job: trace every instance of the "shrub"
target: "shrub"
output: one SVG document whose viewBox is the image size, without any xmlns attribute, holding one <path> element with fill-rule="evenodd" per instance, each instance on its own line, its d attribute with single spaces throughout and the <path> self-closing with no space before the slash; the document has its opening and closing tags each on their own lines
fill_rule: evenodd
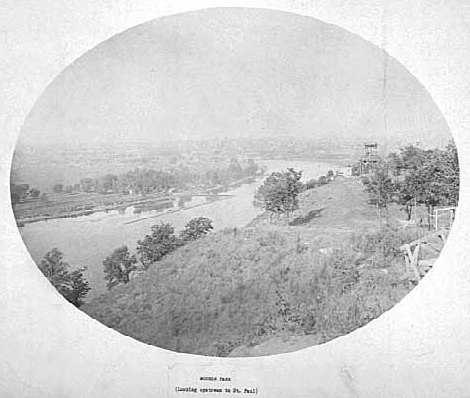
<svg viewBox="0 0 470 398">
<path fill-rule="evenodd" d="M 402 254 L 399 248 L 404 244 L 421 237 L 421 233 L 419 229 L 402 229 L 394 227 L 385 227 L 378 231 L 374 232 L 356 232 L 351 239 L 352 249 L 358 252 L 362 252 L 366 257 L 374 256 L 386 263 L 390 263 L 390 261 L 396 258 L 400 258 Z"/>
<path fill-rule="evenodd" d="M 194 218 L 189 221 L 186 225 L 184 230 L 180 234 L 180 239 L 185 242 L 193 241 L 205 235 L 213 229 L 212 222 L 210 219 L 203 217 L 197 217 L 199 218 Z"/>
</svg>

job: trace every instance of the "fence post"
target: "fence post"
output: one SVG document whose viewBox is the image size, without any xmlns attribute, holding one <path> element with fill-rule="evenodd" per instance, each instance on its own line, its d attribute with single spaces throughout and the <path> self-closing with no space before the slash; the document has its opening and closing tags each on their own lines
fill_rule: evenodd
<svg viewBox="0 0 470 398">
<path fill-rule="evenodd" d="M 404 250 L 405 264 L 405 272 L 408 273 L 410 269 L 410 246 L 407 244 L 404 245 L 405 251 Z"/>
<path fill-rule="evenodd" d="M 418 265 L 418 261 L 421 244 L 421 242 L 419 242 L 416 247 L 412 255 L 411 263 L 411 267 L 415 275 L 417 282 L 419 282 L 421 278 L 419 272 Z"/>
</svg>

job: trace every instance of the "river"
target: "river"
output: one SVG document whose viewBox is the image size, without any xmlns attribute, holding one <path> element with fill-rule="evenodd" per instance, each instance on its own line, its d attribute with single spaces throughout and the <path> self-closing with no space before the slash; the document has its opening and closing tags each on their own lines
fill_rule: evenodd
<svg viewBox="0 0 470 398">
<path fill-rule="evenodd" d="M 170 213 L 151 211 L 136 214 L 131 206 L 123 212 L 113 211 L 96 213 L 86 216 L 46 220 L 27 224 L 20 228 L 21 235 L 33 259 L 38 263 L 46 252 L 55 247 L 64 253 L 64 258 L 72 268 L 87 267 L 86 276 L 91 288 L 87 296 L 87 302 L 106 291 L 102 261 L 118 247 L 126 244 L 131 251 L 135 250 L 137 240 L 150 233 L 151 226 L 161 222 L 168 222 L 174 226 L 177 231 L 181 230 L 188 221 L 195 217 L 207 217 L 213 221 L 214 231 L 226 228 L 243 227 L 260 214 L 261 210 L 253 206 L 254 192 L 262 184 L 263 178 L 258 181 L 229 190 L 223 193 L 232 197 L 207 203 L 204 197 L 195 197 L 185 204 L 186 208 Z M 257 160 L 258 164 L 267 166 L 267 173 L 283 170 L 289 167 L 303 171 L 302 182 L 326 174 L 329 169 L 335 170 L 339 167 L 327 163 L 277 160 Z"/>
</svg>

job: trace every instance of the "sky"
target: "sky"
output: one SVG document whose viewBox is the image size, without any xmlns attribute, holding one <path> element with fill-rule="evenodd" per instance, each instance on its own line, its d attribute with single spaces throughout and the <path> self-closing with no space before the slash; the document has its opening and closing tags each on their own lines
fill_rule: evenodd
<svg viewBox="0 0 470 398">
<path fill-rule="evenodd" d="M 352 33 L 309 17 L 271 10 L 223 8 L 192 12 L 158 19 L 130 29 L 104 42 L 78 59 L 58 76 L 38 100 L 27 118 L 20 134 L 20 145 L 102 143 L 137 141 L 157 143 L 171 140 L 215 138 L 256 138 L 270 136 L 374 140 L 392 145 L 396 142 L 421 140 L 426 143 L 439 145 L 451 138 L 444 118 L 422 85 L 404 68 L 381 50 Z"/>
</svg>

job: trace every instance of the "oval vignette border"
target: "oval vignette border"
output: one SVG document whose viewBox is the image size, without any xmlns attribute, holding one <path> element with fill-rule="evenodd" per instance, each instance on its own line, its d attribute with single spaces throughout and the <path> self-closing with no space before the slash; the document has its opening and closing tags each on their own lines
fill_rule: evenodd
<svg viewBox="0 0 470 398">
<path fill-rule="evenodd" d="M 10 342 L 2 351 L 0 387 L 13 396 L 56 396 L 62 390 L 69 396 L 137 396 L 167 396 L 171 382 L 167 377 L 167 366 L 183 363 L 191 367 L 216 366 L 222 371 L 231 368 L 247 377 L 253 371 L 265 396 L 312 396 L 315 392 L 319 396 L 413 396 L 413 391 L 423 396 L 462 396 L 470 391 L 465 384 L 465 367 L 470 364 L 470 345 L 464 338 L 470 327 L 468 301 L 468 271 L 464 268 L 470 254 L 465 245 L 469 222 L 467 157 L 470 152 L 468 133 L 470 114 L 464 107 L 470 98 L 463 88 L 470 86 L 470 74 L 466 77 L 462 75 L 470 58 L 458 58 L 470 54 L 470 46 L 454 41 L 465 38 L 465 29 L 455 13 L 438 14 L 437 0 L 422 0 L 413 5 L 407 21 L 399 24 L 400 14 L 409 11 L 404 0 L 398 0 L 382 21 L 387 25 L 387 43 L 378 43 L 384 33 L 377 22 L 386 0 L 371 5 L 364 1 L 351 1 L 346 5 L 324 1 L 315 4 L 302 1 L 255 2 L 241 1 L 226 6 L 257 7 L 297 13 L 337 25 L 384 49 L 414 75 L 426 88 L 446 119 L 458 147 L 461 167 L 461 197 L 456 221 L 444 250 L 430 274 L 395 307 L 364 327 L 328 343 L 292 353 L 266 357 L 222 359 L 180 354 L 149 346 L 110 330 L 69 305 L 49 287 L 31 259 L 16 229 L 9 202 L 8 175 L 11 157 L 22 120 L 44 88 L 57 75 L 56 66 L 50 67 L 63 53 L 53 49 L 51 61 L 31 58 L 45 68 L 39 76 L 28 77 L 19 73 L 19 81 L 14 79 L 6 99 L 11 99 L 19 92 L 21 98 L 7 104 L 7 115 L 17 115 L 6 120 L 6 145 L 2 147 L 2 179 L 6 189 L 2 189 L 0 216 L 8 221 L 0 237 L 1 261 L 6 263 L 6 287 L 0 295 L 3 304 L 0 308 L 11 322 L 1 328 L 2 340 Z M 158 17 L 182 12 L 219 6 L 215 1 L 194 2 L 178 1 L 171 5 L 163 1 L 156 5 L 147 4 L 153 14 L 151 19 L 143 6 L 119 10 L 119 2 L 107 7 L 94 5 L 83 11 L 78 5 L 69 7 L 67 16 L 81 15 L 96 16 L 95 27 L 105 15 L 122 17 L 115 26 L 107 26 L 106 36 L 94 41 L 66 30 L 61 32 L 70 35 L 72 47 L 81 42 L 75 54 L 69 56 L 62 68 L 99 43 L 124 30 Z M 421 34 L 411 40 L 428 44 L 411 51 L 413 43 L 402 41 L 414 35 L 409 22 L 424 9 L 432 21 L 420 23 Z M 442 57 L 425 53 L 444 30 L 443 42 L 436 41 Z M 13 52 L 11 69 L 23 59 Z M 46 369 L 47 357 L 56 360 L 51 369 Z M 33 79 L 33 90 L 28 91 L 28 79 Z M 14 260 L 19 263 L 16 272 L 12 272 Z M 47 31 L 49 39 L 55 35 L 52 28 Z M 90 380 L 86 387 L 79 387 L 83 380 Z M 435 57 L 439 58 L 436 63 L 424 64 Z M 405 32 L 400 37 L 396 31 L 403 27 Z M 27 50 L 34 44 L 20 43 Z M 442 18 L 440 28 L 431 29 Z M 21 26 L 28 38 L 28 26 Z M 447 69 L 447 74 L 440 76 L 435 74 Z M 97 32 L 91 29 L 87 33 L 92 37 Z M 123 358 L 130 360 L 125 364 L 120 364 Z M 442 16 L 456 18 L 452 22 Z M 452 26 L 453 30 L 446 31 L 446 26 Z M 57 43 L 65 40 L 53 38 Z"/>
</svg>

